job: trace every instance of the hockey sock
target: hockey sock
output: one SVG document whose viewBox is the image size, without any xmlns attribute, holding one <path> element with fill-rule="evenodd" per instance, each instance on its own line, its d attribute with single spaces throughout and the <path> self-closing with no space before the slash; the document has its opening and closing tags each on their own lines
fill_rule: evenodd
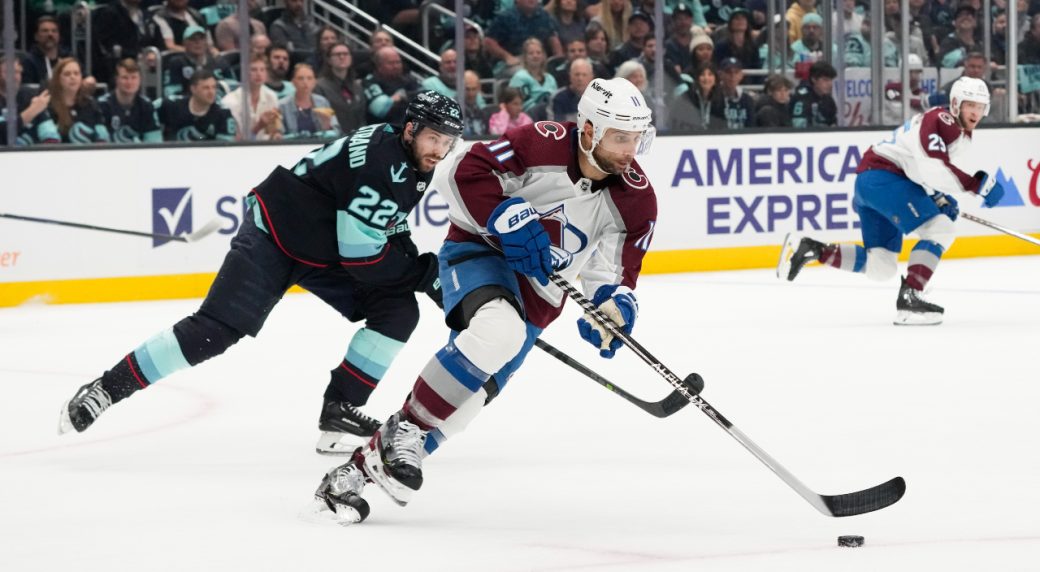
<svg viewBox="0 0 1040 572">
<path fill-rule="evenodd" d="M 142 389 L 177 371 L 197 364 L 223 352 L 241 338 L 241 334 L 222 323 L 203 314 L 194 314 L 150 338 L 128 355 L 102 376 L 102 384 L 115 403 L 136 391 Z"/>
<path fill-rule="evenodd" d="M 491 375 L 483 371 L 471 362 L 457 347 L 454 343 L 449 343 L 434 356 L 422 371 L 403 409 L 406 419 L 425 430 L 434 429 L 440 425 L 481 388 Z"/>
<path fill-rule="evenodd" d="M 365 404 L 396 356 L 404 346 L 404 342 L 393 339 L 370 329 L 362 328 L 353 336 L 344 359 L 337 368 L 331 371 L 331 380 L 324 394 L 325 400 L 346 401 L 358 407 Z"/>
<path fill-rule="evenodd" d="M 920 240 L 911 251 L 908 263 L 907 284 L 912 288 L 919 291 L 923 291 L 938 265 L 944 250 L 940 244 L 929 240 Z"/>
<path fill-rule="evenodd" d="M 843 270 L 854 272 L 863 272 L 866 264 L 867 256 L 866 248 L 853 244 L 829 244 L 823 250 L 820 261 L 823 265 L 828 265 Z"/>
</svg>

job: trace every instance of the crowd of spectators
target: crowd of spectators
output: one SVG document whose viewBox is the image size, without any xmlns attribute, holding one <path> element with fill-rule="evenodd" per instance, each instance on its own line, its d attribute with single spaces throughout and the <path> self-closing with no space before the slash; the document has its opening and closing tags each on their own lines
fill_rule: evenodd
<svg viewBox="0 0 1040 572">
<path fill-rule="evenodd" d="M 1006 78 L 1007 51 L 1017 49 L 1020 66 L 1040 66 L 1040 0 L 992 0 L 990 13 L 983 13 L 981 0 L 909 0 L 909 14 L 900 12 L 900 1 L 836 0 L 831 22 L 826 24 L 815 0 L 794 0 L 773 22 L 767 22 L 766 0 L 664 0 L 663 47 L 654 38 L 653 0 L 466 0 L 467 23 L 461 50 L 454 46 L 454 19 L 445 19 L 432 33 L 440 59 L 437 74 L 422 78 L 406 66 L 390 32 L 378 27 L 364 43 L 348 42 L 334 27 L 320 26 L 308 12 L 307 0 L 284 0 L 275 13 L 249 0 L 250 46 L 240 50 L 238 2 L 200 3 L 196 0 L 166 0 L 153 6 L 138 0 L 110 0 L 93 8 L 93 76 L 84 73 L 83 62 L 70 56 L 67 27 L 71 2 L 53 2 L 48 13 L 34 13 L 30 48 L 15 62 L 17 144 L 332 138 L 371 122 L 401 122 L 408 101 L 419 89 L 432 89 L 457 99 L 455 84 L 460 52 L 464 60 L 466 131 L 471 136 L 493 135 L 536 120 L 575 120 L 578 100 L 592 78 L 626 77 L 653 101 L 658 57 L 663 61 L 663 115 L 654 118 L 659 130 L 677 132 L 764 127 L 800 128 L 837 125 L 840 114 L 832 94 L 837 68 L 869 67 L 876 56 L 888 67 L 900 68 L 901 18 L 910 18 L 909 56 L 911 104 L 917 111 L 942 102 L 949 83 L 926 95 L 920 76 L 926 68 L 964 69 L 962 74 L 990 81 Z M 419 40 L 419 0 L 360 0 L 359 5 L 404 34 Z M 901 120 L 902 85 L 886 82 L 883 122 Z M 141 75 L 158 65 L 147 46 L 162 50 L 161 89 L 146 93 Z M 882 54 L 872 54 L 870 9 L 883 10 Z M 1007 1 L 1017 1 L 1021 26 L 1008 30 Z M 1040 73 L 1033 74 L 1022 91 L 1040 91 Z M 988 18 L 992 27 L 987 60 L 982 23 Z M 249 119 L 243 116 L 244 83 L 249 89 Z M 824 46 L 824 26 L 832 29 L 833 46 Z M 0 82 L 0 104 L 6 108 L 6 78 Z M 1007 97 L 1006 89 L 991 83 L 994 98 Z M 6 144 L 6 111 L 0 126 L 0 144 Z M 787 74 L 766 75 L 768 67 L 789 69 Z M 842 42 L 843 62 L 830 59 Z M 242 61 L 249 63 L 247 77 L 239 78 Z"/>
</svg>

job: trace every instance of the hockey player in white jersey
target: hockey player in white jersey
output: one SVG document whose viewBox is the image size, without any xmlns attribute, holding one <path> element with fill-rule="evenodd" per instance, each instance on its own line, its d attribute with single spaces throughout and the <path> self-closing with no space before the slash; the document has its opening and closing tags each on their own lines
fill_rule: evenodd
<svg viewBox="0 0 1040 572">
<path fill-rule="evenodd" d="M 944 253 L 955 242 L 955 221 L 960 211 L 952 191 L 971 193 L 982 198 L 985 208 L 997 205 L 1005 191 L 990 173 L 979 171 L 970 176 L 956 165 L 969 153 L 974 129 L 990 109 L 990 96 L 985 83 L 978 79 L 961 77 L 951 87 L 949 109 L 937 107 L 915 116 L 894 131 L 890 138 L 874 145 L 867 151 L 858 167 L 853 206 L 860 218 L 863 244 L 826 244 L 810 238 L 789 234 L 785 239 L 777 271 L 779 278 L 793 281 L 807 263 L 816 260 L 827 266 L 864 274 L 873 279 L 884 280 L 897 274 L 897 261 L 904 235 L 915 233 L 920 239 L 911 251 L 906 275 L 901 278 L 895 325 L 933 325 L 941 323 L 944 309 L 923 299 L 922 293 Z"/>
<path fill-rule="evenodd" d="M 634 158 L 648 150 L 654 135 L 650 111 L 638 89 L 625 79 L 593 80 L 578 103 L 578 124 L 544 121 L 511 130 L 495 142 L 479 143 L 440 168 L 432 184 L 449 202 L 450 231 L 439 255 L 446 321 L 452 331 L 447 344 L 425 365 L 402 409 L 390 417 L 367 445 L 357 450 L 351 462 L 328 472 L 315 493 L 318 505 L 344 524 L 365 519 L 370 508 L 360 494 L 366 481 L 375 482 L 402 506 L 424 481 L 420 462 L 450 435 L 461 430 L 504 385 L 522 363 L 541 331 L 559 316 L 567 295 L 547 278 L 555 271 L 571 282 L 580 278 L 586 295 L 624 331 L 630 333 L 639 311 L 634 291 L 644 255 L 650 244 L 656 217 L 656 198 L 652 187 Z M 603 357 L 610 358 L 622 344 L 588 316 L 578 321 L 578 334 L 598 348 Z"/>
</svg>

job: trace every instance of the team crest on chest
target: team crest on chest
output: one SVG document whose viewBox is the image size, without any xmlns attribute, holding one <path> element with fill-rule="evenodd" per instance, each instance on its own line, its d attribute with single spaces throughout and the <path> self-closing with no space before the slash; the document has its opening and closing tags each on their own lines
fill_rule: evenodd
<svg viewBox="0 0 1040 572">
<path fill-rule="evenodd" d="M 649 181 L 647 177 L 641 173 L 637 171 L 631 166 L 627 171 L 622 174 L 622 177 L 627 184 L 632 188 L 641 190 L 649 187 Z"/>
<path fill-rule="evenodd" d="M 551 244 L 550 248 L 553 265 L 559 270 L 566 268 L 572 263 L 574 256 L 584 250 L 589 244 L 588 236 L 576 226 L 570 223 L 566 214 L 564 205 L 560 205 L 545 213 L 540 214 L 540 221 L 549 236 Z"/>
</svg>

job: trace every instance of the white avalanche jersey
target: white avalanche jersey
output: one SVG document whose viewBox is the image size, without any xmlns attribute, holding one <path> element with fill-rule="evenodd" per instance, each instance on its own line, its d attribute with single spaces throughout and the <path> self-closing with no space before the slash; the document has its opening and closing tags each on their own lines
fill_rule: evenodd
<svg viewBox="0 0 1040 572">
<path fill-rule="evenodd" d="M 937 107 L 924 113 L 916 115 L 894 131 L 891 138 L 872 146 L 864 156 L 858 168 L 858 172 L 874 169 L 886 170 L 905 176 L 923 187 L 930 195 L 936 191 L 947 193 L 958 191 L 978 193 L 980 180 L 965 172 L 955 164 L 963 161 L 969 154 L 972 134 L 964 132 L 957 120 L 945 108 Z"/>
<path fill-rule="evenodd" d="M 652 187 L 637 163 L 633 162 L 628 172 L 596 182 L 582 177 L 577 162 L 577 130 L 574 123 L 541 122 L 510 130 L 496 142 L 479 142 L 438 168 L 431 184 L 449 203 L 450 228 L 447 239 L 459 242 L 483 242 L 498 248 L 498 242 L 487 229 L 489 215 L 502 202 L 515 196 L 529 202 L 540 214 L 540 221 L 550 237 L 553 263 L 560 275 L 572 282 L 581 276 L 584 293 L 591 299 L 602 285 L 620 285 L 634 290 L 643 258 L 650 245 L 656 218 L 656 198 Z M 564 292 L 553 284 L 542 286 L 535 280 L 519 275 L 527 320 L 543 328 L 559 315 L 566 297 Z"/>
</svg>

